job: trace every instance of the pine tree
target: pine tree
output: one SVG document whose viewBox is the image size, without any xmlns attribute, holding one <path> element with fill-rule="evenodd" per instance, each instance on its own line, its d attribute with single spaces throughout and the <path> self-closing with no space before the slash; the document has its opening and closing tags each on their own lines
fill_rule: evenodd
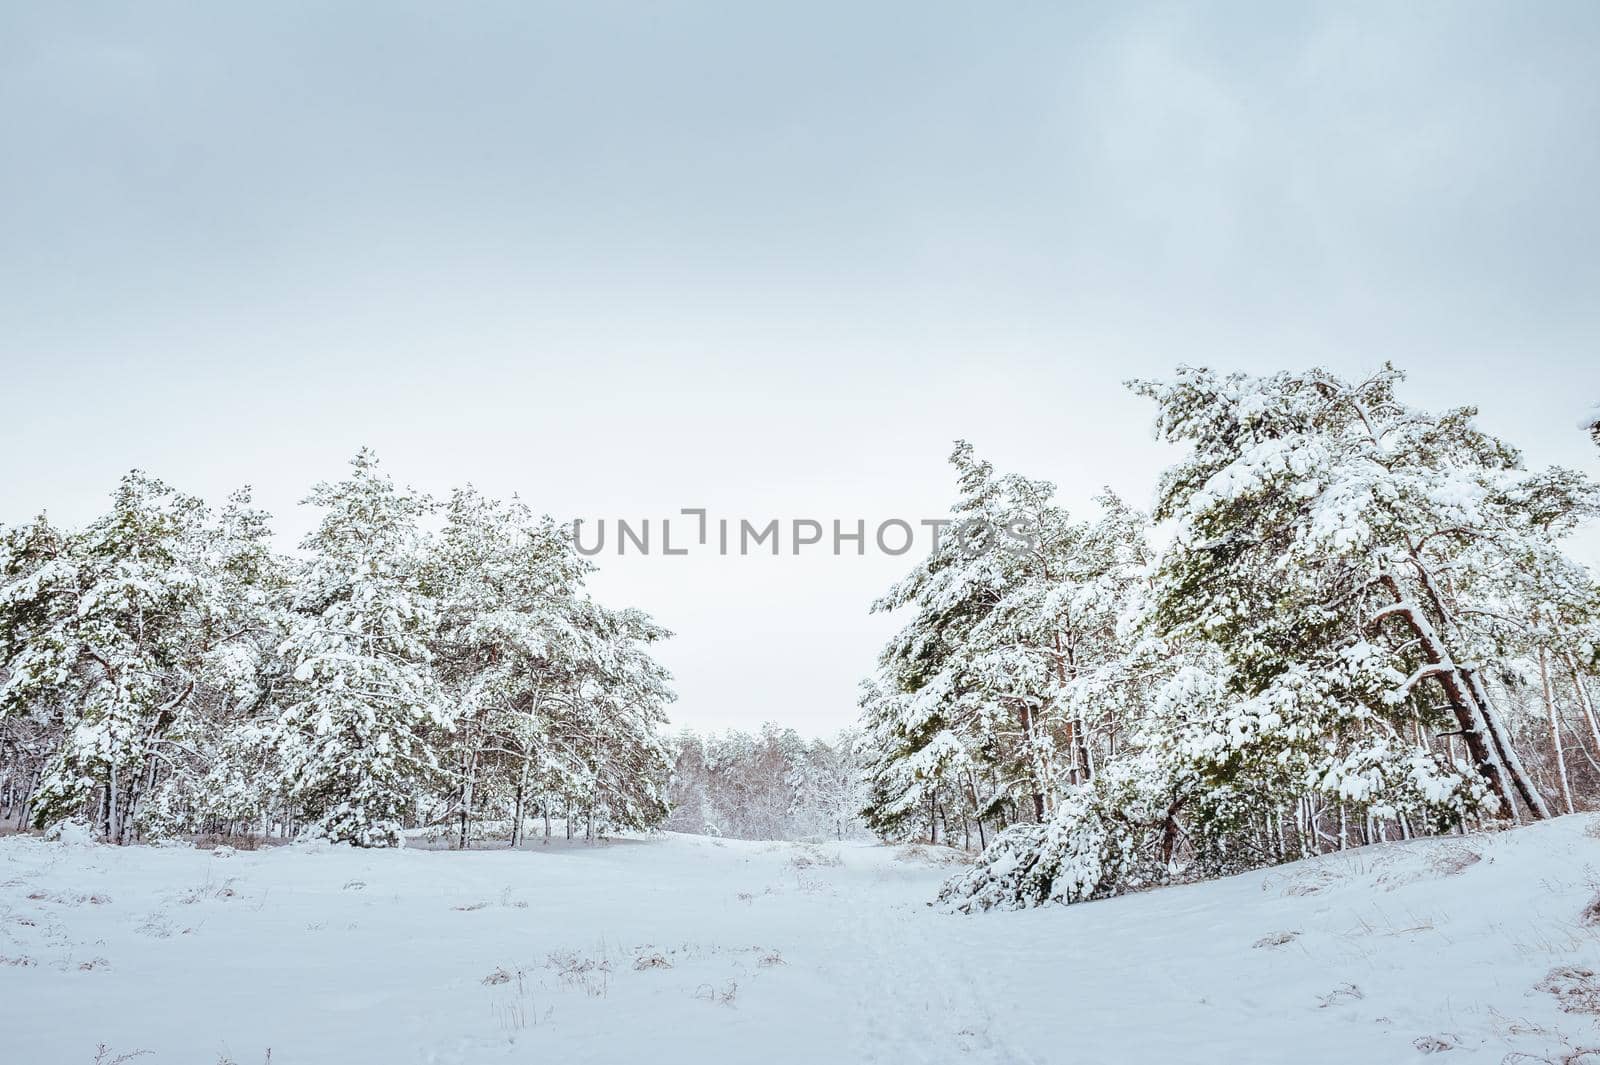
<svg viewBox="0 0 1600 1065">
<path fill-rule="evenodd" d="M 456 791 L 451 801 L 459 846 L 468 846 L 472 821 L 498 803 L 508 806 L 513 847 L 520 841 L 527 809 L 536 802 L 549 815 L 553 800 L 561 799 L 563 815 L 600 816 L 600 827 L 650 827 L 663 819 L 667 754 L 655 731 L 666 720 L 662 709 L 672 697 L 666 674 L 645 650 L 668 634 L 637 611 L 609 611 L 588 599 L 582 584 L 591 568 L 549 517 L 537 520 L 521 502 L 499 503 L 467 489 L 455 492 L 447 508 L 447 523 L 425 567 L 425 583 L 439 605 L 441 620 L 434 643 L 438 674 L 452 702 L 458 726 L 450 745 Z"/>
<path fill-rule="evenodd" d="M 207 571 L 216 582 L 224 609 L 208 621 L 211 650 L 206 654 L 203 678 L 162 746 L 154 786 L 141 818 L 141 827 L 154 835 L 171 835 L 188 831 L 239 829 L 263 820 L 284 801 L 271 733 L 272 691 L 288 678 L 284 663 L 274 652 L 287 632 L 288 565 L 271 550 L 268 516 L 253 505 L 248 489 L 232 494 L 217 517 L 201 533 L 201 548 Z"/>
<path fill-rule="evenodd" d="M 215 528 L 203 503 L 135 470 L 122 480 L 110 511 L 77 534 L 62 534 L 43 519 L 7 532 L 0 567 L 0 630 L 4 639 L 4 684 L 0 688 L 0 718 L 26 717 L 50 723 L 51 748 L 38 768 L 30 815 L 40 824 L 91 809 L 93 818 L 108 841 L 124 843 L 153 816 L 146 805 L 159 784 L 184 765 L 182 740 L 203 730 L 200 723 L 215 703 L 225 702 L 259 662 L 259 632 L 249 617 L 248 601 L 262 574 L 232 569 L 237 559 L 218 547 L 229 535 L 226 526 L 248 507 L 247 496 L 238 496 Z M 241 550 L 264 543 L 264 529 L 253 527 L 235 540 Z"/>
<path fill-rule="evenodd" d="M 1035 501 L 1049 496 L 1050 486 L 1017 480 L 1003 484 L 989 464 L 976 458 L 970 445 L 960 441 L 949 459 L 956 470 L 959 496 L 951 508 L 950 524 L 927 559 L 872 606 L 875 613 L 911 609 L 911 619 L 880 656 L 880 676 L 863 691 L 862 706 L 875 749 L 869 819 L 876 829 L 887 832 L 937 806 L 936 792 L 965 776 L 999 773 L 1039 819 L 1046 814 L 1052 765 L 1059 753 L 1037 719 L 1049 687 L 1049 671 L 1037 650 L 1007 639 L 1006 625 L 992 620 L 997 608 L 1026 584 L 1031 567 L 1020 551 L 1023 541 L 1001 544 L 1001 538 L 1015 523 L 1016 494 Z"/>
<path fill-rule="evenodd" d="M 1160 427 L 1169 440 L 1192 442 L 1194 454 L 1164 476 L 1157 517 L 1175 520 L 1178 534 L 1162 565 L 1155 605 L 1157 623 L 1170 633 L 1205 637 L 1222 648 L 1241 696 L 1276 700 L 1272 715 L 1338 705 L 1344 727 L 1370 738 L 1341 765 L 1329 766 L 1325 788 L 1344 787 L 1379 770 L 1454 776 L 1444 765 L 1421 769 L 1415 744 L 1404 739 L 1413 721 L 1436 732 L 1445 721 L 1465 742 L 1471 763 L 1502 814 L 1513 815 L 1515 799 L 1531 817 L 1546 817 L 1548 808 L 1521 763 L 1483 676 L 1495 667 L 1506 586 L 1497 574 L 1511 566 L 1549 574 L 1567 566 L 1552 528 L 1537 521 L 1540 510 L 1580 511 L 1592 489 L 1580 478 L 1524 474 L 1514 449 L 1473 427 L 1469 408 L 1435 416 L 1402 405 L 1394 393 L 1402 375 L 1390 368 L 1353 384 L 1320 370 L 1260 378 L 1184 369 L 1174 382 L 1136 385 L 1160 405 Z M 1547 589 L 1535 579 L 1508 608 L 1523 619 Z M 1464 812 L 1479 804 L 1474 788 L 1461 783 L 1447 802 Z"/>
<path fill-rule="evenodd" d="M 472 825 L 497 793 L 509 793 L 513 799 L 511 844 L 517 844 L 536 762 L 547 754 L 544 712 L 552 688 L 552 650 L 564 646 L 574 604 L 587 566 L 547 519 L 537 522 L 521 502 L 501 503 L 468 488 L 455 491 L 446 509 L 447 522 L 424 567 L 424 582 L 438 607 L 441 620 L 432 643 L 438 676 L 452 704 L 456 727 L 450 743 L 450 758 L 457 789 L 452 801 L 459 847 L 469 846 Z"/>
<path fill-rule="evenodd" d="M 397 489 L 370 451 L 362 450 L 352 462 L 350 475 L 342 482 L 318 484 L 305 502 L 323 509 L 322 521 L 301 546 L 311 556 L 296 584 L 292 629 L 279 651 L 293 666 L 293 684 L 278 720 L 279 744 L 290 793 L 316 822 L 318 831 L 330 840 L 364 846 L 401 845 L 402 820 L 414 797 L 434 783 L 440 772 L 434 736 L 452 725 L 433 673 L 428 646 L 435 623 L 434 610 L 418 588 L 419 518 L 432 506 L 424 497 Z"/>
<path fill-rule="evenodd" d="M 879 675 L 864 689 L 861 703 L 871 751 L 868 820 L 878 831 L 893 832 L 923 820 L 931 839 L 952 806 L 978 821 L 981 838 L 985 819 L 1045 821 L 1066 789 L 1092 778 L 1097 757 L 1114 748 L 1120 725 L 1099 671 L 1122 655 L 1129 598 L 1140 591 L 1148 562 L 1143 517 L 1109 493 L 1099 501 L 1104 512 L 1097 522 L 1075 522 L 1054 500 L 1054 485 L 1013 475 L 999 475 L 961 442 L 951 456 L 960 491 L 949 529 L 930 556 L 876 605 L 875 611 L 910 610 L 909 623 L 881 654 Z"/>
<path fill-rule="evenodd" d="M 547 765 L 547 789 L 561 795 L 568 811 L 575 808 L 586 816 L 587 833 L 598 827 L 651 828 L 667 817 L 667 783 L 673 766 L 660 730 L 667 723 L 666 706 L 675 699 L 670 673 L 650 654 L 651 645 L 672 635 L 638 609 L 610 609 L 586 598 L 577 604 L 573 619 L 573 654 L 567 662 L 573 669 L 565 689 L 550 707 L 549 735 L 555 757 Z"/>
</svg>

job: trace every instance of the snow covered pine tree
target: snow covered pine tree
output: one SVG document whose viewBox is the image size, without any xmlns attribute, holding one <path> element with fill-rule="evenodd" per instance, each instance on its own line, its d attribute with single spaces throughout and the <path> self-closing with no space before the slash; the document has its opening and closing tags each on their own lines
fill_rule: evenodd
<svg viewBox="0 0 1600 1065">
<path fill-rule="evenodd" d="M 424 585 L 439 609 L 440 621 L 433 643 L 435 669 L 452 705 L 456 727 L 448 742 L 458 847 L 470 845 L 473 822 L 497 807 L 509 814 L 511 847 L 522 841 L 526 814 L 536 804 L 548 818 L 556 801 L 569 822 L 581 814 L 590 833 L 597 815 L 603 828 L 648 828 L 665 817 L 664 792 L 670 764 L 657 730 L 672 694 L 667 673 L 646 653 L 648 645 L 669 635 L 640 612 L 608 610 L 589 600 L 582 583 L 592 568 L 550 518 L 536 519 L 523 503 L 488 500 L 469 488 L 455 491 L 447 508 L 448 521 L 424 565 Z"/>
<path fill-rule="evenodd" d="M 420 537 L 416 520 L 432 506 L 424 497 L 397 489 L 370 451 L 361 450 L 344 482 L 317 484 L 306 502 L 324 509 L 320 525 L 301 545 L 312 556 L 296 585 L 294 627 L 278 651 L 292 662 L 294 685 L 278 720 L 278 737 L 289 790 L 316 822 L 316 831 L 333 841 L 368 846 L 398 846 L 405 807 L 439 775 L 439 766 L 431 734 L 453 725 L 433 672 L 428 645 L 435 623 L 434 610 L 418 589 Z"/>
<path fill-rule="evenodd" d="M 62 533 L 43 519 L 6 531 L 0 549 L 0 722 L 29 721 L 40 761 L 28 802 L 29 819 L 40 826 L 88 811 L 104 839 L 123 844 L 150 820 L 152 795 L 202 769 L 186 753 L 190 739 L 206 735 L 208 716 L 256 696 L 252 681 L 263 650 L 253 591 L 269 578 L 261 564 L 266 529 L 241 492 L 214 525 L 202 502 L 136 470 L 123 479 L 109 512 L 78 533 Z"/>
<path fill-rule="evenodd" d="M 951 528 L 928 557 L 872 608 L 878 611 L 911 610 L 910 620 L 880 656 L 880 670 L 863 687 L 862 704 L 871 793 L 865 816 L 876 831 L 894 836 L 925 825 L 927 838 L 937 842 L 941 823 L 948 839 L 952 809 L 963 832 L 975 822 L 980 843 L 985 842 L 986 823 L 1047 822 L 1066 789 L 1093 777 L 1096 764 L 1116 750 L 1123 733 L 1122 685 L 1109 684 L 1106 670 L 1125 660 L 1127 630 L 1119 623 L 1143 582 L 1146 518 L 1109 493 L 1101 499 L 1101 519 L 1076 523 L 1054 501 L 1053 484 L 996 472 L 961 441 L 951 456 L 961 494 L 951 508 Z"/>
</svg>

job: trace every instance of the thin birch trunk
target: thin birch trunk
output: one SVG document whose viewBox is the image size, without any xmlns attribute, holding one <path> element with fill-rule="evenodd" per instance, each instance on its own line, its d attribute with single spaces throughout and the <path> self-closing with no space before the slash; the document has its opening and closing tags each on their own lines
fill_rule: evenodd
<svg viewBox="0 0 1600 1065">
<path fill-rule="evenodd" d="M 1542 686 L 1542 693 L 1546 709 L 1562 798 L 1567 814 L 1574 812 L 1573 798 L 1566 764 L 1559 720 L 1550 680 L 1547 649 L 1542 646 L 1538 650 L 1538 661 Z"/>
<path fill-rule="evenodd" d="M 465 774 L 463 785 L 461 810 L 459 817 L 459 849 L 464 850 L 468 849 L 470 841 L 470 831 L 472 816 L 472 806 L 475 799 L 475 785 L 477 753 L 474 749 L 466 759 Z"/>
<path fill-rule="evenodd" d="M 1597 757 L 1600 757 L 1600 723 L 1597 718 L 1593 702 L 1575 657 L 1571 652 L 1564 652 L 1564 658 L 1569 670 L 1582 709 L 1596 746 Z"/>
</svg>

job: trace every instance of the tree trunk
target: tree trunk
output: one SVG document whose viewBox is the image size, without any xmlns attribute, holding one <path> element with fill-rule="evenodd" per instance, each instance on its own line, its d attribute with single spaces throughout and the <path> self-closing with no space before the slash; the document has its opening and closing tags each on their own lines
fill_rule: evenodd
<svg viewBox="0 0 1600 1065">
<path fill-rule="evenodd" d="M 1092 769 L 1083 735 L 1083 725 L 1075 710 L 1066 721 L 1066 736 L 1069 761 L 1068 779 L 1071 784 L 1077 784 L 1092 777 Z M 1057 689 L 1064 689 L 1069 681 L 1068 657 L 1072 651 L 1063 648 L 1060 630 L 1058 626 L 1052 634 L 1055 660 Z M 1077 672 L 1074 662 L 1071 672 Z"/>
<path fill-rule="evenodd" d="M 1580 706 L 1591 731 L 1591 735 L 1596 745 L 1597 757 L 1600 757 L 1600 722 L 1597 718 L 1594 705 L 1575 657 L 1569 652 L 1565 652 L 1564 657 L 1577 693 Z"/>
<path fill-rule="evenodd" d="M 1159 847 L 1159 853 L 1163 866 L 1170 870 L 1179 836 L 1180 830 L 1177 820 L 1177 815 L 1183 805 L 1180 800 L 1171 804 L 1165 813 Z"/>
<path fill-rule="evenodd" d="M 113 761 L 109 769 L 109 780 L 107 788 L 106 818 L 105 822 L 106 836 L 108 842 L 121 845 L 122 841 L 121 835 L 122 829 L 118 791 L 118 765 Z"/>
<path fill-rule="evenodd" d="M 1512 785 L 1533 819 L 1547 819 L 1550 815 L 1548 809 L 1517 754 L 1481 681 L 1471 666 L 1459 664 L 1444 650 L 1443 642 L 1429 624 L 1428 628 L 1442 656 L 1465 682 L 1466 687 L 1476 704 L 1477 714 L 1493 745 L 1497 750 L 1503 775 L 1508 774 Z M 1447 632 L 1455 633 L 1457 629 L 1453 616 L 1429 569 L 1414 546 L 1410 550 L 1412 564 L 1423 588 Z M 1391 591 L 1399 598 L 1399 590 L 1391 575 L 1386 577 Z M 1510 812 L 1514 819 L 1517 813 L 1513 807 Z"/>
<path fill-rule="evenodd" d="M 510 849 L 516 849 L 522 841 L 525 813 L 526 782 L 528 773 L 525 761 L 519 776 L 514 795 L 514 803 L 513 818 L 510 833 Z"/>
<path fill-rule="evenodd" d="M 1575 812 L 1570 783 L 1564 755 L 1564 747 L 1560 728 L 1560 724 L 1549 675 L 1547 650 L 1542 646 L 1538 649 L 1538 658 L 1542 687 L 1542 693 L 1548 717 L 1552 743 L 1563 802 L 1567 813 Z"/>
<path fill-rule="evenodd" d="M 1548 819 L 1551 815 L 1547 805 L 1538 791 L 1510 740 L 1499 714 L 1495 712 L 1480 678 L 1474 669 L 1461 667 L 1461 671 L 1480 706 L 1490 734 L 1494 741 L 1519 797 L 1535 820 Z"/>
<path fill-rule="evenodd" d="M 124 816 L 124 835 L 134 830 L 136 815 L 146 798 L 154 792 L 158 777 L 159 763 L 153 752 L 148 757 L 142 782 L 136 782 L 136 788 L 131 791 Z"/>
<path fill-rule="evenodd" d="M 1474 767 L 1485 779 L 1500 802 L 1505 815 L 1515 819 L 1518 812 L 1512 796 L 1513 788 L 1535 818 L 1548 816 L 1547 810 L 1524 772 L 1510 773 L 1502 739 L 1491 725 L 1492 712 L 1474 684 L 1470 671 L 1458 666 L 1448 653 L 1433 626 L 1414 602 L 1406 599 L 1396 579 L 1386 573 L 1379 579 L 1394 600 L 1375 614 L 1373 622 L 1375 627 L 1391 616 L 1403 619 L 1420 648 L 1431 675 L 1443 688 Z"/>
<path fill-rule="evenodd" d="M 1034 737 L 1034 729 L 1031 709 L 1024 703 L 1020 703 L 1017 710 L 1026 748 L 1033 802 L 1036 822 L 1043 823 L 1045 819 L 1045 799 L 1039 766 L 1037 762 L 1037 749 Z"/>
<path fill-rule="evenodd" d="M 20 812 L 17 821 L 17 826 L 20 830 L 29 824 L 33 812 L 32 808 L 33 798 L 36 793 L 42 770 L 36 769 L 31 776 L 30 784 L 23 793 L 19 808 Z"/>
<path fill-rule="evenodd" d="M 980 840 L 980 850 L 986 850 L 985 829 L 975 785 L 975 780 L 969 768 L 967 772 L 969 786 Z"/>
<path fill-rule="evenodd" d="M 475 798 L 475 773 L 477 753 L 474 751 L 466 758 L 465 773 L 462 789 L 461 807 L 459 817 L 459 840 L 458 849 L 465 850 L 469 848 L 472 804 Z"/>
</svg>

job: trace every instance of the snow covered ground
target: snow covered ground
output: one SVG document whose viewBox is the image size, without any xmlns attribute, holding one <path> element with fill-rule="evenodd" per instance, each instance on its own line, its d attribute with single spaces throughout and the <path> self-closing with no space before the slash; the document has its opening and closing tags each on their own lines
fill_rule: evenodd
<svg viewBox="0 0 1600 1065">
<path fill-rule="evenodd" d="M 1600 841 L 1585 833 L 1600 820 L 1582 815 L 1501 835 L 1385 845 L 1220 881 L 1065 908 L 961 918 L 925 906 L 949 867 L 924 848 L 743 843 L 684 836 L 468 852 L 282 848 L 250 852 L 68 845 L 18 837 L 0 839 L 0 1060 L 9 1065 L 89 1065 L 141 1050 L 140 1065 L 336 1065 L 504 1062 L 603 1063 L 1230 1062 L 1382 1063 L 1420 1060 L 1553 1061 L 1599 1043 L 1600 976 L 1600 940 L 1582 916 L 1600 888 Z"/>
</svg>

